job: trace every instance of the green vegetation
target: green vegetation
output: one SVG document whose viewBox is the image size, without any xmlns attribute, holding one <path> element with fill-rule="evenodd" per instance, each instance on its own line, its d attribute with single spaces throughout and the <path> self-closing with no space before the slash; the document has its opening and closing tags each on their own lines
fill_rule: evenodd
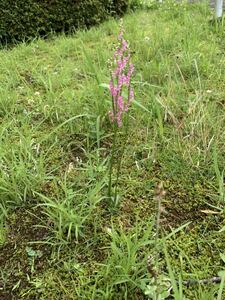
<svg viewBox="0 0 225 300">
<path fill-rule="evenodd" d="M 128 7 L 128 0 L 117 1 L 113 0 L 57 0 L 51 1 L 45 0 L 41 1 L 37 0 L 2 0 L 0 3 L 0 41 L 6 43 L 14 41 L 20 41 L 29 38 L 33 38 L 38 35 L 44 36 L 52 32 L 56 33 L 64 31 L 65 32 L 71 32 L 80 27 L 89 27 L 99 23 L 111 15 L 123 15 Z"/>
<path fill-rule="evenodd" d="M 166 4 L 155 10 L 141 11 L 124 16 L 125 38 L 129 41 L 136 72 L 132 83 L 135 90 L 135 99 L 130 110 L 130 128 L 129 137 L 123 160 L 118 192 L 119 198 L 118 207 L 113 211 L 108 208 L 107 191 L 109 154 L 112 143 L 112 128 L 108 115 L 111 101 L 108 88 L 109 78 L 107 60 L 112 57 L 119 29 L 119 21 L 111 20 L 87 31 L 80 31 L 74 36 L 66 37 L 62 35 L 46 41 L 39 39 L 28 44 L 22 43 L 11 50 L 0 50 L 0 248 L 0 299 L 54 300 L 85 299 L 149 299 L 154 289 L 152 272 L 159 272 L 158 284 L 166 289 L 171 280 L 176 299 L 224 299 L 223 284 L 196 285 L 190 288 L 183 284 L 183 280 L 209 278 L 218 274 L 224 267 L 225 242 L 224 200 L 225 116 L 225 58 L 224 54 L 225 44 L 223 28 L 214 26 L 209 22 L 211 15 L 207 7 L 203 5 Z M 159 233 L 156 228 L 157 202 L 160 196 L 162 201 Z M 163 181 L 163 191 L 157 191 L 157 185 Z"/>
</svg>

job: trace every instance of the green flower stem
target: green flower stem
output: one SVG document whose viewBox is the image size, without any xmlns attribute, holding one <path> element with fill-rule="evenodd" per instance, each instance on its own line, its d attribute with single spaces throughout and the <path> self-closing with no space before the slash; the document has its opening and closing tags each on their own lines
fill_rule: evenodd
<svg viewBox="0 0 225 300">
<path fill-rule="evenodd" d="M 109 174 L 108 191 L 108 198 L 111 199 L 112 199 L 112 174 L 114 161 L 115 157 L 116 145 L 117 136 L 118 128 L 116 122 L 114 122 L 113 129 L 113 142 L 111 154 L 109 169 Z"/>
<path fill-rule="evenodd" d="M 127 117 L 125 129 L 125 141 L 124 141 L 122 149 L 121 154 L 118 161 L 117 168 L 116 181 L 115 186 L 114 199 L 114 203 L 116 203 L 117 199 L 118 185 L 120 173 L 122 164 L 122 160 L 125 152 L 126 144 L 127 146 L 128 136 L 129 118 L 129 114 L 128 112 Z"/>
</svg>

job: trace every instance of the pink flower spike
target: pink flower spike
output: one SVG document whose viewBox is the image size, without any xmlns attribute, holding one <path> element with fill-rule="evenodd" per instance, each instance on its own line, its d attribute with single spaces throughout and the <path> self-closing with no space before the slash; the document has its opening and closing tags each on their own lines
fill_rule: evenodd
<svg viewBox="0 0 225 300">
<path fill-rule="evenodd" d="M 111 122 L 115 124 L 119 127 L 123 126 L 122 125 L 123 114 L 128 111 L 129 107 L 131 103 L 134 98 L 134 92 L 131 86 L 131 78 L 134 71 L 134 65 L 130 61 L 130 56 L 131 56 L 128 42 L 124 38 L 124 30 L 121 24 L 121 29 L 118 38 L 119 44 L 113 56 L 112 63 L 115 68 L 111 72 L 112 78 L 109 83 L 110 93 L 112 97 L 112 105 L 113 109 L 109 113 L 109 117 Z M 128 91 L 128 96 L 124 98 L 124 92 Z"/>
<path fill-rule="evenodd" d="M 128 74 L 129 72 L 130 77 L 133 73 L 134 69 L 134 65 L 132 64 L 130 64 Z"/>
<path fill-rule="evenodd" d="M 117 95 L 117 89 L 118 88 L 114 87 L 112 80 L 110 82 L 110 92 L 113 98 L 115 98 Z"/>
<path fill-rule="evenodd" d="M 122 112 L 123 110 L 123 98 L 124 97 L 120 96 L 118 98 L 118 104 L 119 112 Z"/>
</svg>

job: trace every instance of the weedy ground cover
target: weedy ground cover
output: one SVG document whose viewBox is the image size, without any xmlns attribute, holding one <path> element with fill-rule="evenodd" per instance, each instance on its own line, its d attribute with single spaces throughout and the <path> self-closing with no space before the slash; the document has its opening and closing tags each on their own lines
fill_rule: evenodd
<svg viewBox="0 0 225 300">
<path fill-rule="evenodd" d="M 148 262 L 150 257 L 156 272 L 160 272 L 161 280 L 166 286 L 170 277 L 176 299 L 222 299 L 222 287 L 213 284 L 199 285 L 189 288 L 182 285 L 183 280 L 210 278 L 224 269 L 224 218 L 225 96 L 225 42 L 223 28 L 216 27 L 209 22 L 211 14 L 205 5 L 191 5 L 173 6 L 169 4 L 153 10 L 131 13 L 124 18 L 125 36 L 129 42 L 135 71 L 132 81 L 135 95 L 129 114 L 129 136 L 123 157 L 118 188 L 119 201 L 115 210 L 109 210 L 107 195 L 109 155 L 112 146 L 113 132 L 108 113 L 111 102 L 109 86 L 110 77 L 107 62 L 113 55 L 119 29 L 119 21 L 112 20 L 88 31 L 81 31 L 72 37 L 58 36 L 47 41 L 37 40 L 29 44 L 21 44 L 10 50 L 4 49 L 0 51 L 0 239 L 1 246 L 0 267 L 0 299 L 148 299 L 152 292 L 152 274 Z M 160 214 L 160 232 L 156 231 L 155 220 L 157 202 L 155 189 L 161 181 L 164 188 Z M 116 169 L 111 179 L 115 182 Z M 157 265 L 154 260 L 157 248 Z M 155 248 L 156 233 L 158 244 Z"/>
</svg>

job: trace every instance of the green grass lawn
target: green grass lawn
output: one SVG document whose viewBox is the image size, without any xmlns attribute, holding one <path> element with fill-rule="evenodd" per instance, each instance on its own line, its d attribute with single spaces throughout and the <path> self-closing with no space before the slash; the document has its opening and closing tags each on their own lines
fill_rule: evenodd
<svg viewBox="0 0 225 300">
<path fill-rule="evenodd" d="M 111 20 L 86 32 L 82 31 L 71 37 L 60 36 L 19 45 L 11 49 L 1 49 L 0 54 L 0 244 L 1 248 L 0 265 L 0 300 L 19 299 L 58 300 L 81 299 L 154 299 L 146 295 L 152 280 L 151 270 L 147 262 L 150 256 L 156 272 L 166 276 L 172 271 L 176 281 L 181 280 L 210 278 L 225 268 L 221 258 L 225 253 L 225 231 L 219 231 L 225 226 L 224 213 L 225 191 L 224 187 L 225 129 L 225 39 L 224 30 L 210 23 L 211 13 L 204 5 L 167 5 L 157 9 L 129 14 L 124 17 L 125 35 L 130 44 L 135 71 L 132 83 L 135 90 L 135 100 L 131 106 L 129 137 L 123 160 L 119 186 L 119 204 L 113 211 L 106 198 L 108 177 L 107 171 L 113 132 L 108 115 L 111 103 L 109 92 L 107 88 L 110 78 L 107 62 L 113 55 L 119 29 L 119 21 Z M 183 287 L 185 295 L 176 295 L 176 299 L 224 299 L 218 286 L 209 284 L 205 286 Z M 162 181 L 166 194 L 162 201 L 159 238 L 156 246 L 156 222 L 157 208 L 155 187 Z M 165 248 L 169 254 L 166 260 Z M 158 279 L 158 287 L 163 279 Z"/>
</svg>

